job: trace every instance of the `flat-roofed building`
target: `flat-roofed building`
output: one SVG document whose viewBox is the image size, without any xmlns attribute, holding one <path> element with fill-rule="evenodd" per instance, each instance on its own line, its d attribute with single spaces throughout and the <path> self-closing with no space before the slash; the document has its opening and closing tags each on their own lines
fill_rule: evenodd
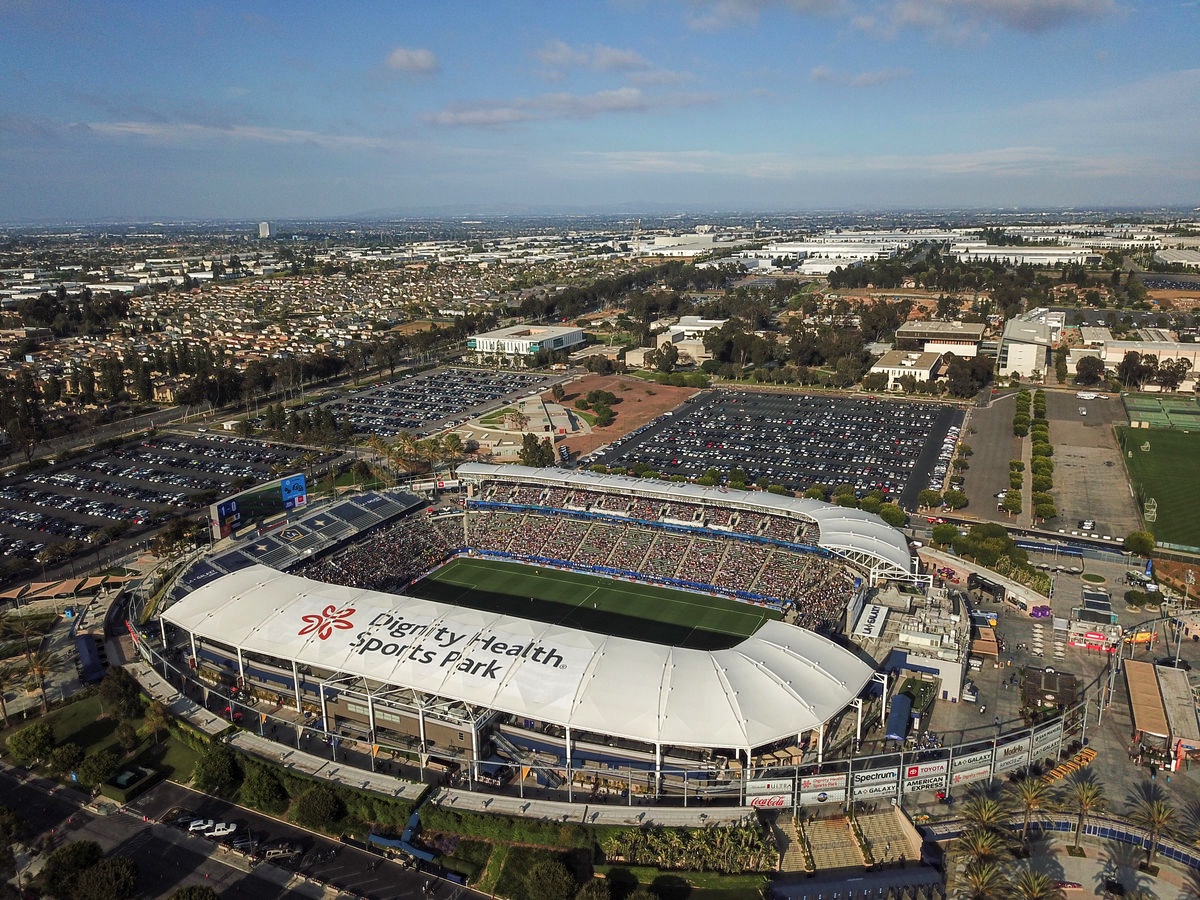
<svg viewBox="0 0 1200 900">
<path fill-rule="evenodd" d="M 516 325 L 469 337 L 466 346 L 481 359 L 488 357 L 502 357 L 511 362 L 528 363 L 542 351 L 556 352 L 572 350 L 585 342 L 583 329 L 576 327 L 525 325 Z"/>
<path fill-rule="evenodd" d="M 902 390 L 901 380 L 906 376 L 911 376 L 918 382 L 926 382 L 935 379 L 940 371 L 942 356 L 938 353 L 897 350 L 891 350 L 870 368 L 870 373 L 884 373 L 888 379 L 887 390 Z"/>
<path fill-rule="evenodd" d="M 1000 375 L 1016 374 L 1021 377 L 1033 377 L 1034 373 L 1044 374 L 1050 363 L 1050 355 L 1053 341 L 1051 326 L 1040 320 L 1044 310 L 1036 310 L 1032 313 L 1016 317 L 1006 323 L 999 347 L 997 369 Z"/>
<path fill-rule="evenodd" d="M 973 357 L 978 354 L 985 328 L 985 324 L 938 320 L 907 321 L 896 330 L 897 349 L 918 350 L 941 354 L 951 352 L 960 357 Z"/>
</svg>

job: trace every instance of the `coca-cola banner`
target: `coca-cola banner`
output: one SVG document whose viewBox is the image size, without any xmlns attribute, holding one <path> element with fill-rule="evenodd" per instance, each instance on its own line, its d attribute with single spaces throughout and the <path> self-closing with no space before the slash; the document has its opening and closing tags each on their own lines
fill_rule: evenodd
<svg viewBox="0 0 1200 900">
<path fill-rule="evenodd" d="M 778 794 L 765 794 L 756 796 L 749 797 L 749 805 L 754 808 L 759 809 L 775 809 L 790 808 L 792 805 L 792 799 L 790 795 Z"/>
</svg>

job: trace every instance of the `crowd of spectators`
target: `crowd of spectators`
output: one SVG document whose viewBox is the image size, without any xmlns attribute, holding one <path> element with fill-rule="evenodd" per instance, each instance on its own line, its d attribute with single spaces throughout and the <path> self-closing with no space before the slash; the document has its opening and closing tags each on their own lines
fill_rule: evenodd
<svg viewBox="0 0 1200 900">
<path fill-rule="evenodd" d="M 461 533 L 457 540 L 448 541 L 442 528 L 449 522 L 439 522 L 436 528 L 429 516 L 414 515 L 373 533 L 339 551 L 313 561 L 295 570 L 295 574 L 322 582 L 381 591 L 399 590 L 425 575 L 448 557 L 461 543 Z"/>
</svg>

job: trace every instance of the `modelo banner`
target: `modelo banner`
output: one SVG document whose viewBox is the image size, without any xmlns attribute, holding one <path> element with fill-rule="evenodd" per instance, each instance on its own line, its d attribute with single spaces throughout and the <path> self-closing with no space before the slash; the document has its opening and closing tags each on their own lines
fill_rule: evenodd
<svg viewBox="0 0 1200 900">
<path fill-rule="evenodd" d="M 990 768 L 993 750 L 990 748 L 978 751 L 955 757 L 952 762 L 952 771 L 956 772 L 967 769 L 973 769 L 982 764 L 987 764 Z"/>
<path fill-rule="evenodd" d="M 997 749 L 996 759 L 994 768 L 997 773 L 1005 772 L 1020 768 L 1027 764 L 1030 741 L 1028 737 Z"/>
<path fill-rule="evenodd" d="M 832 774 L 830 775 L 818 775 L 801 778 L 801 790 L 807 792 L 814 792 L 844 789 L 846 784 L 846 774 Z"/>
<path fill-rule="evenodd" d="M 766 794 L 752 797 L 748 800 L 748 805 L 756 809 L 777 809 L 790 808 L 792 805 L 792 799 L 790 795 L 778 794 Z"/>
<path fill-rule="evenodd" d="M 990 764 L 954 773 L 951 777 L 951 785 L 956 786 L 970 783 L 972 782 L 989 778 L 991 774 L 991 769 Z"/>
<path fill-rule="evenodd" d="M 862 786 L 855 786 L 853 790 L 853 794 L 854 800 L 871 797 L 895 796 L 898 790 L 898 781 L 884 784 L 874 784 Z"/>
<path fill-rule="evenodd" d="M 948 761 L 944 760 L 936 761 L 911 765 L 905 767 L 905 779 L 909 780 L 937 775 L 944 775 L 949 771 Z"/>
<path fill-rule="evenodd" d="M 836 790 L 812 792 L 806 792 L 801 794 L 799 800 L 801 805 L 807 806 L 829 804 L 836 804 L 844 802 L 846 798 L 846 793 L 843 788 L 842 790 Z"/>
<path fill-rule="evenodd" d="M 794 788 L 794 779 L 775 779 L 771 780 L 751 780 L 746 783 L 746 793 L 750 795 L 777 794 L 782 793 L 792 794 Z"/>
</svg>

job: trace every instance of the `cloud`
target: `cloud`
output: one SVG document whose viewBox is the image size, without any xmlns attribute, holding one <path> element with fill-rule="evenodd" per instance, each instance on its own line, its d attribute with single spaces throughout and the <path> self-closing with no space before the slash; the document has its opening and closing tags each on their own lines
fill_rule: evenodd
<svg viewBox="0 0 1200 900">
<path fill-rule="evenodd" d="M 555 40 L 548 43 L 536 51 L 535 56 L 541 63 L 555 70 L 583 68 L 601 72 L 632 71 L 650 68 L 650 63 L 634 50 L 616 48 L 601 44 L 586 46 L 572 46 L 560 40 Z"/>
<path fill-rule="evenodd" d="M 428 73 L 438 70 L 438 61 L 436 55 L 430 50 L 422 48 L 412 48 L 396 47 L 387 57 L 385 61 L 386 67 L 393 71 L 408 73 Z"/>
<path fill-rule="evenodd" d="M 379 149 L 386 146 L 386 142 L 378 138 L 358 135 L 339 135 L 299 129 L 285 129 L 265 126 L 239 125 L 221 127 L 196 123 L 170 123 L 128 120 L 120 121 L 86 123 L 85 127 L 93 134 L 113 138 L 137 138 L 152 142 L 176 144 L 193 142 L 201 140 L 235 141 L 251 143 L 283 145 L 305 145 L 334 150 L 361 149 Z"/>
<path fill-rule="evenodd" d="M 839 11 L 846 7 L 848 0 L 691 0 L 687 19 L 689 27 L 702 31 L 714 31 L 733 26 L 756 22 L 762 12 L 776 8 L 803 14 L 825 14 Z"/>
<path fill-rule="evenodd" d="M 855 74 L 840 73 L 825 65 L 818 65 L 811 70 L 809 76 L 811 81 L 818 83 L 823 83 L 854 87 L 874 87 L 893 81 L 908 78 L 912 72 L 906 68 L 896 68 L 862 72 Z"/>
<path fill-rule="evenodd" d="M 701 95 L 676 94 L 648 96 L 635 86 L 584 94 L 576 94 L 564 92 L 550 93 L 528 98 L 515 98 L 510 100 L 459 105 L 426 116 L 424 120 L 431 124 L 448 127 L 496 127 L 531 121 L 557 119 L 582 120 L 613 113 L 645 112 L 658 108 L 696 105 L 712 99 Z"/>
<path fill-rule="evenodd" d="M 904 30 L 926 31 L 941 39 L 957 43 L 986 34 L 996 26 L 1027 34 L 1037 34 L 1083 22 L 1096 21 L 1118 13 L 1116 0 L 876 0 L 860 3 L 850 23 L 860 31 L 889 39 Z"/>
</svg>

